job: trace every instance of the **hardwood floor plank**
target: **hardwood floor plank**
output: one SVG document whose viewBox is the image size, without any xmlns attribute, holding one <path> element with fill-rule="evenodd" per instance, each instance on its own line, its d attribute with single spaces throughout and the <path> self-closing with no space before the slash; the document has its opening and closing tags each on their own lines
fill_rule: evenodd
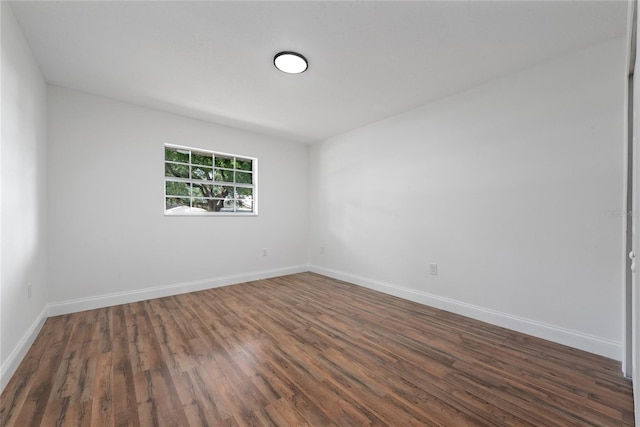
<svg viewBox="0 0 640 427">
<path fill-rule="evenodd" d="M 69 333 L 71 321 L 70 317 L 66 317 L 62 322 L 52 321 L 50 325 L 58 324 L 58 328 L 52 332 L 50 327 L 44 334 L 50 339 L 39 340 L 43 333 L 39 335 L 29 352 L 33 354 L 36 364 L 31 366 L 33 370 L 27 373 L 29 377 L 29 386 L 27 390 L 26 398 L 15 418 L 3 420 L 7 425 L 26 426 L 36 426 L 41 425 L 53 387 L 54 376 L 60 367 L 70 335 Z M 4 408 L 4 396 L 0 403 Z M 45 326 L 50 322 L 46 321 Z"/>
<path fill-rule="evenodd" d="M 50 318 L 0 397 L 0 423 L 1 427 L 48 426 L 353 426 L 634 426 L 633 401 L 630 382 L 622 378 L 618 362 L 312 273 L 303 273 Z"/>
<path fill-rule="evenodd" d="M 217 425 L 223 423 L 225 419 L 233 417 L 222 402 L 222 398 L 213 387 L 208 387 L 207 384 L 210 384 L 210 378 L 202 375 L 198 368 L 194 368 L 189 372 L 183 372 L 176 380 L 176 386 L 189 426 L 202 426 Z"/>
<path fill-rule="evenodd" d="M 193 351 L 190 346 L 189 339 L 195 337 L 192 333 L 187 334 L 183 329 L 181 322 L 176 321 L 176 318 L 180 318 L 180 311 L 170 309 L 176 304 L 170 304 L 173 298 L 162 298 L 148 301 L 147 304 L 155 334 L 159 337 L 159 343 L 168 366 L 177 374 L 184 372 L 192 368 L 197 364 L 193 358 Z"/>
<path fill-rule="evenodd" d="M 64 425 L 66 420 L 67 410 L 69 406 L 70 398 L 71 397 L 67 396 L 62 398 L 49 401 L 42 416 L 42 425 L 59 426 Z"/>
<path fill-rule="evenodd" d="M 312 425 L 307 422 L 301 414 L 299 414 L 295 407 L 293 407 L 289 401 L 283 399 L 279 399 L 267 406 L 266 410 L 276 426 L 299 426 L 301 427 L 306 426 L 311 427 Z"/>
<path fill-rule="evenodd" d="M 95 374 L 95 357 L 98 353 L 98 322 L 91 317 L 92 312 L 82 312 L 79 322 L 74 324 L 67 346 L 64 351 L 67 356 L 63 360 L 58 371 L 56 381 L 49 399 L 56 400 L 69 396 L 73 397 L 71 404 L 92 399 L 93 385 L 93 378 Z"/>
<path fill-rule="evenodd" d="M 140 424 L 144 426 L 150 425 L 157 426 L 171 426 L 180 425 L 184 426 L 188 425 L 187 419 L 172 381 L 167 368 L 161 369 L 148 370 L 134 374 L 134 380 Z"/>
<path fill-rule="evenodd" d="M 110 426 L 114 424 L 113 391 L 113 366 L 112 355 L 108 353 L 97 355 L 96 368 L 96 372 L 94 384 L 94 389 L 92 402 L 91 421 L 91 426 Z"/>
<path fill-rule="evenodd" d="M 112 352 L 112 396 L 114 419 L 114 425 L 121 426 L 140 427 L 137 405 L 132 364 L 132 359 L 129 347 L 129 339 L 127 333 L 126 315 L 123 306 L 115 306 L 111 312 L 112 324 L 111 334 Z"/>
<path fill-rule="evenodd" d="M 12 376 L 1 397 L 0 412 L 0 423 L 5 423 L 14 422 L 15 418 L 25 402 L 32 387 L 33 387 L 34 377 L 41 363 L 45 363 L 41 358 L 48 357 L 42 350 L 53 346 L 56 342 L 66 340 L 65 334 L 66 326 L 64 317 L 63 316 L 48 319 L 43 327 L 34 344 L 27 353 L 19 368 L 21 374 Z"/>
<path fill-rule="evenodd" d="M 83 402 L 74 403 L 76 404 L 71 403 L 68 408 L 67 408 L 63 426 L 66 427 L 87 427 L 92 426 L 91 420 L 92 414 L 92 401 L 83 401 Z M 47 425 L 44 422 L 43 425 Z"/>
</svg>

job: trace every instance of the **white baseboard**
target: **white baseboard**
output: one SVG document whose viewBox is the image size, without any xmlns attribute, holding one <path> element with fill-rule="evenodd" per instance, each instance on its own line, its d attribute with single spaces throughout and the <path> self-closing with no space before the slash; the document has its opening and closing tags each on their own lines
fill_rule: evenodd
<svg viewBox="0 0 640 427">
<path fill-rule="evenodd" d="M 310 264 L 309 270 L 313 272 L 348 282 L 402 298 L 434 307 L 516 331 L 572 347 L 620 361 L 622 353 L 622 347 L 621 343 L 525 318 L 481 307 L 444 297 L 394 285 Z"/>
<path fill-rule="evenodd" d="M 38 315 L 29 328 L 0 368 L 0 393 L 2 392 L 26 355 L 42 328 L 47 318 L 47 307 L 46 305 Z"/>
<path fill-rule="evenodd" d="M 50 303 L 48 313 L 49 317 L 117 305 L 197 291 L 246 282 L 285 275 L 308 271 L 308 266 L 302 265 L 276 269 L 226 276 L 217 278 L 194 281 L 122 292 Z"/>
</svg>

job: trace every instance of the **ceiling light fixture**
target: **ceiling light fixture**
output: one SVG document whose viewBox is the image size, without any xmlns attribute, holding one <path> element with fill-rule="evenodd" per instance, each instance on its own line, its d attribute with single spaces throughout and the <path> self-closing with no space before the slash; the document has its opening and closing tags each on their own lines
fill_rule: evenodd
<svg viewBox="0 0 640 427">
<path fill-rule="evenodd" d="M 307 70 L 308 66 L 308 62 L 304 56 L 295 52 L 287 51 L 282 51 L 275 55 L 274 60 L 274 64 L 276 68 L 283 72 L 291 74 L 298 74 L 303 72 Z"/>
</svg>

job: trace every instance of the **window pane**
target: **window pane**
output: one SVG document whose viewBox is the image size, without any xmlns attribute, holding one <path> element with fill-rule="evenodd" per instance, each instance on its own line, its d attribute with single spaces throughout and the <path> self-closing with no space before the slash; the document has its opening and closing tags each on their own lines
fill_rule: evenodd
<svg viewBox="0 0 640 427">
<path fill-rule="evenodd" d="M 215 180 L 221 182 L 234 182 L 234 172 L 231 170 L 216 169 L 215 172 Z"/>
<path fill-rule="evenodd" d="M 231 157 L 216 156 L 215 159 L 215 165 L 216 167 L 233 169 L 234 167 L 234 159 Z"/>
<path fill-rule="evenodd" d="M 175 212 L 179 211 L 183 211 L 190 206 L 190 198 L 184 198 L 166 197 L 165 208 L 168 211 L 173 211 Z"/>
<path fill-rule="evenodd" d="M 211 184 L 202 184 L 193 182 L 193 197 L 201 197 L 210 198 L 215 197 L 215 186 Z"/>
<path fill-rule="evenodd" d="M 212 154 L 208 153 L 192 152 L 191 163 L 193 164 L 209 166 L 211 167 L 213 164 L 213 158 Z"/>
<path fill-rule="evenodd" d="M 165 160 L 169 161 L 173 161 L 185 163 L 189 163 L 189 150 L 180 149 L 168 147 L 165 147 Z"/>
<path fill-rule="evenodd" d="M 236 159 L 236 168 L 242 170 L 246 170 L 251 171 L 252 169 L 252 160 L 238 159 Z"/>
<path fill-rule="evenodd" d="M 206 193 L 201 193 L 195 188 L 202 186 L 198 184 L 194 184 L 194 195 L 199 196 L 202 194 L 203 197 L 226 198 L 234 198 L 234 187 L 229 186 L 215 185 L 204 185 Z"/>
<path fill-rule="evenodd" d="M 237 211 L 253 211 L 253 188 L 236 187 L 237 207 Z"/>
<path fill-rule="evenodd" d="M 211 168 L 200 166 L 192 166 L 191 178 L 193 179 L 208 180 L 212 180 L 213 176 L 213 169 Z"/>
<path fill-rule="evenodd" d="M 238 200 L 237 203 L 237 211 L 248 212 L 253 212 L 253 200 L 249 198 L 249 199 Z"/>
<path fill-rule="evenodd" d="M 222 195 L 223 192 L 226 187 L 219 185 L 214 185 L 212 191 L 212 197 L 221 198 L 219 197 L 224 197 L 226 196 Z"/>
<path fill-rule="evenodd" d="M 190 185 L 189 183 L 170 181 L 166 181 L 165 186 L 166 184 L 166 196 L 190 196 L 191 192 Z"/>
<path fill-rule="evenodd" d="M 224 205 L 224 199 L 214 199 L 213 201 L 213 205 L 214 209 L 213 210 L 214 212 L 218 212 L 221 211 Z"/>
<path fill-rule="evenodd" d="M 234 195 L 233 191 L 233 187 L 226 185 L 222 186 L 221 184 L 220 189 L 220 195 L 217 197 L 223 197 L 226 199 L 233 199 Z"/>
<path fill-rule="evenodd" d="M 174 177 L 189 178 L 189 166 L 169 163 L 165 163 L 165 176 Z"/>
<path fill-rule="evenodd" d="M 252 198 L 253 193 L 253 189 L 252 188 L 238 187 L 236 189 L 237 198 L 241 199 L 244 198 L 248 198 L 246 197 Z"/>
<path fill-rule="evenodd" d="M 233 212 L 234 210 L 235 203 L 234 200 L 226 199 L 224 201 L 223 209 L 222 207 L 221 211 L 226 212 Z"/>
<path fill-rule="evenodd" d="M 210 212 L 214 212 L 217 201 L 213 199 L 195 198 L 193 201 L 193 207 L 195 212 L 202 212 L 206 211 Z"/>
<path fill-rule="evenodd" d="M 238 206 L 236 212 L 241 212 L 248 213 L 253 212 L 253 201 L 242 202 L 238 201 Z"/>
<path fill-rule="evenodd" d="M 243 172 L 236 172 L 236 181 L 234 182 L 240 183 L 252 184 L 252 175 L 251 173 Z"/>
</svg>

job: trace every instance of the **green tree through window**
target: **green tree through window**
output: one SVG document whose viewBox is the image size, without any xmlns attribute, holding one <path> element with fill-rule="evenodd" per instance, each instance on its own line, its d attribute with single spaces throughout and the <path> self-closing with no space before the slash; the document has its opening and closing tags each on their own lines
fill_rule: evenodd
<svg viewBox="0 0 640 427">
<path fill-rule="evenodd" d="M 173 145 L 165 144 L 165 214 L 253 214 L 257 213 L 256 181 L 257 159 L 253 158 Z"/>
</svg>

